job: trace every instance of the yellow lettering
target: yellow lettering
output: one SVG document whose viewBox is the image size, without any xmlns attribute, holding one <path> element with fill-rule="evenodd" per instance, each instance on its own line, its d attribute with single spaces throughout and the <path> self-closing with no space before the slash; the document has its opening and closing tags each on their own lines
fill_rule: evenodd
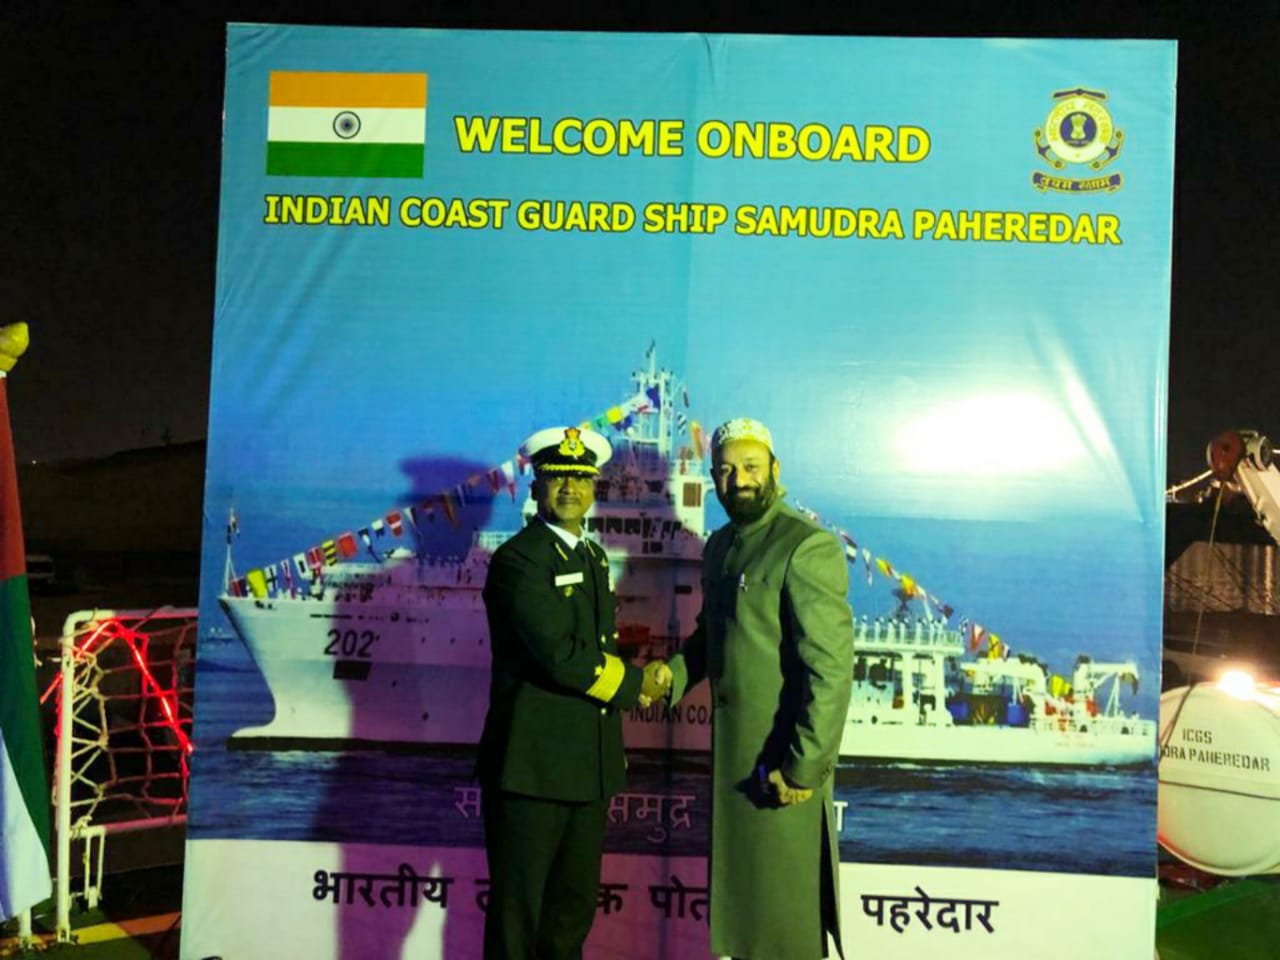
<svg viewBox="0 0 1280 960">
<path fill-rule="evenodd" d="M 343 225 L 342 212 L 344 200 L 343 196 L 332 196 L 328 198 L 330 214 L 327 222 L 332 225 Z"/>
<path fill-rule="evenodd" d="M 618 154 L 625 157 L 635 150 L 645 156 L 652 156 L 655 149 L 655 130 L 653 124 L 649 122 L 644 122 L 638 126 L 633 120 L 623 119 L 618 123 L 617 138 Z"/>
<path fill-rule="evenodd" d="M 807 231 L 808 219 L 804 208 L 798 208 L 782 207 L 779 215 L 778 232 L 782 235 L 788 235 L 794 232 L 804 235 Z"/>
<path fill-rule="evenodd" d="M 931 147 L 930 136 L 925 129 L 915 126 L 899 126 L 897 133 L 897 162 L 915 163 L 922 160 L 929 154 Z"/>
<path fill-rule="evenodd" d="M 540 227 L 540 204 L 536 201 L 527 200 L 520 203 L 516 209 L 516 217 L 518 225 L 524 230 L 534 230 Z"/>
<path fill-rule="evenodd" d="M 1120 220 L 1118 216 L 1107 214 L 1099 214 L 1098 219 L 1098 243 L 1104 244 L 1123 245 L 1119 235 Z"/>
<path fill-rule="evenodd" d="M 699 126 L 696 136 L 698 150 L 702 154 L 709 157 L 722 157 L 731 149 L 733 140 L 728 125 L 718 120 L 709 120 Z"/>
<path fill-rule="evenodd" d="M 503 118 L 501 123 L 500 152 L 505 153 L 522 153 L 526 151 L 528 119 L 516 117 Z"/>
<path fill-rule="evenodd" d="M 658 145 L 657 152 L 659 156 L 683 156 L 683 120 L 660 120 L 658 124 Z"/>
<path fill-rule="evenodd" d="M 282 212 L 282 223 L 304 223 L 304 206 L 305 196 L 295 196 L 283 197 Z"/>
<path fill-rule="evenodd" d="M 594 156 L 602 156 L 613 152 L 617 137 L 613 126 L 609 121 L 601 119 L 594 119 L 587 122 L 584 127 L 583 136 L 584 147 L 588 153 Z"/>
<path fill-rule="evenodd" d="M 769 142 L 768 155 L 770 159 L 788 159 L 796 155 L 797 150 L 795 138 L 795 129 L 790 123 L 775 123 L 769 125 L 768 138 Z"/>
<path fill-rule="evenodd" d="M 735 121 L 733 129 L 733 152 L 735 157 L 750 156 L 760 160 L 766 156 L 766 125 L 762 123 L 748 123 L 744 121 Z"/>
<path fill-rule="evenodd" d="M 535 117 L 529 119 L 529 134 L 528 153 L 532 155 L 549 155 L 554 152 L 552 146 L 542 141 L 541 137 L 542 127 L 542 122 L 540 118 Z"/>
<path fill-rule="evenodd" d="M 832 138 L 830 130 L 822 124 L 811 123 L 805 125 L 800 129 L 798 137 L 798 148 L 802 157 L 809 160 L 822 160 L 830 154 L 832 145 Z"/>
<path fill-rule="evenodd" d="M 652 202 L 644 208 L 643 230 L 647 233 L 714 233 L 719 226 L 728 221 L 728 210 L 724 205 L 696 203 L 670 203 Z"/>
<path fill-rule="evenodd" d="M 856 127 L 849 125 L 843 125 L 838 131 L 830 159 L 833 160 L 848 159 L 852 161 L 862 161 L 864 157 L 859 141 Z"/>
<path fill-rule="evenodd" d="M 977 239 L 980 237 L 981 215 L 978 211 L 961 211 L 959 217 L 957 228 L 958 239 L 965 240 Z"/>
<path fill-rule="evenodd" d="M 756 235 L 847 238 L 851 237 L 879 239 L 889 237 L 905 238 L 900 215 L 897 210 L 856 209 L 841 207 L 790 206 L 768 207 L 741 205 L 735 210 L 734 232 L 742 236 Z"/>
<path fill-rule="evenodd" d="M 575 155 L 581 152 L 582 146 L 581 138 L 582 124 L 581 120 L 571 117 L 559 119 L 553 128 L 553 143 L 557 152 L 566 155 Z M 570 141 L 567 136 L 571 130 L 578 134 L 577 141 Z"/>
<path fill-rule="evenodd" d="M 455 134 L 460 150 L 466 154 L 478 150 L 485 153 L 492 152 L 501 120 L 496 117 L 472 117 L 454 116 Z"/>
<path fill-rule="evenodd" d="M 504 213 L 512 201 L 506 199 L 464 198 L 452 198 L 447 201 L 438 197 L 417 198 L 408 196 L 399 203 L 398 214 L 400 223 L 410 227 L 479 229 L 492 227 L 496 229 L 502 229 Z"/>
<path fill-rule="evenodd" d="M 631 229 L 635 222 L 635 211 L 630 204 L 623 202 L 608 203 L 603 201 L 575 201 L 525 200 L 516 207 L 516 221 L 521 228 L 527 230 L 624 232 Z"/>
<path fill-rule="evenodd" d="M 467 209 L 460 199 L 452 199 L 447 206 L 443 225 L 446 227 L 468 227 Z"/>
<path fill-rule="evenodd" d="M 875 125 L 865 127 L 864 136 L 867 160 L 880 159 L 892 163 L 896 158 L 891 149 L 895 133 L 889 127 Z"/>
<path fill-rule="evenodd" d="M 502 229 L 505 212 L 510 205 L 510 199 L 495 199 L 485 200 L 473 200 L 471 208 L 474 216 L 478 219 L 483 217 L 484 222 L 474 222 L 474 226 L 481 227 L 488 226 L 491 214 L 492 225 L 493 229 Z"/>
</svg>

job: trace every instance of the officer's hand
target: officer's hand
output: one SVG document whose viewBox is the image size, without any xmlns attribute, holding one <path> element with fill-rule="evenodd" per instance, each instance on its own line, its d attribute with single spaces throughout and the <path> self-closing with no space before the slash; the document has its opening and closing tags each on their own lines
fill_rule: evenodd
<svg viewBox="0 0 1280 960">
<path fill-rule="evenodd" d="M 767 781 L 776 794 L 780 805 L 787 806 L 805 802 L 812 797 L 813 790 L 801 787 L 788 780 L 780 770 L 776 769 L 769 772 L 767 776 Z"/>
<path fill-rule="evenodd" d="M 664 694 L 669 691 L 673 681 L 673 673 L 666 661 L 660 660 L 656 660 L 648 664 L 646 668 L 652 670 L 657 684 L 662 688 Z"/>
<path fill-rule="evenodd" d="M 641 693 L 640 698 L 640 704 L 647 707 L 653 702 L 666 696 L 670 688 L 672 680 L 672 672 L 664 661 L 659 660 L 651 662 L 644 667 Z"/>
</svg>

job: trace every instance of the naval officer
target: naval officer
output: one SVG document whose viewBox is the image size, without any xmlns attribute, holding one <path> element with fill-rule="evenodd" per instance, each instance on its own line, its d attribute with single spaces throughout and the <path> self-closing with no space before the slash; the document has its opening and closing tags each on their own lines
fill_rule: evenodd
<svg viewBox="0 0 1280 960">
<path fill-rule="evenodd" d="M 490 630 L 492 661 L 490 701 L 478 757 L 490 883 L 484 942 L 485 960 L 567 960 L 580 957 L 596 911 L 606 814 L 610 798 L 623 788 L 625 768 L 621 712 L 665 694 L 655 663 L 644 670 L 624 662 L 618 655 L 612 586 L 604 549 L 584 536 L 583 517 L 593 504 L 595 478 L 613 451 L 604 436 L 586 428 L 556 427 L 537 432 L 523 445 L 534 471 L 532 490 L 538 516 L 494 553 L 483 593 Z"/>
</svg>

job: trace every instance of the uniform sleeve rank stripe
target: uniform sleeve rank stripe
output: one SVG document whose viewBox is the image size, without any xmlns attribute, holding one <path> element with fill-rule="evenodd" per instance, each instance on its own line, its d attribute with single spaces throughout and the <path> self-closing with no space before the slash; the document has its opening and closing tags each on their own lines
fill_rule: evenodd
<svg viewBox="0 0 1280 960">
<path fill-rule="evenodd" d="M 603 664 L 596 667 L 595 671 L 597 679 L 585 692 L 589 696 L 607 704 L 617 693 L 625 677 L 625 666 L 619 657 L 605 653 Z"/>
</svg>

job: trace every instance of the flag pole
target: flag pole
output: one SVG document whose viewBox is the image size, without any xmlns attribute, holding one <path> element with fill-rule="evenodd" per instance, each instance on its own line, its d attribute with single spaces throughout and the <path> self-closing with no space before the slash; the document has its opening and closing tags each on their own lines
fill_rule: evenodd
<svg viewBox="0 0 1280 960">
<path fill-rule="evenodd" d="M 44 761 L 35 673 L 35 662 L 21 514 L 17 486 L 16 458 L 12 441 L 7 394 L 7 375 L 27 348 L 29 340 L 25 322 L 0 326 L 0 773 L 17 785 L 16 796 L 5 803 L 5 816 L 0 824 L 0 920 L 15 914 L 26 914 L 19 924 L 30 930 L 29 908 L 49 895 L 48 851 L 50 846 L 47 776 Z"/>
</svg>

